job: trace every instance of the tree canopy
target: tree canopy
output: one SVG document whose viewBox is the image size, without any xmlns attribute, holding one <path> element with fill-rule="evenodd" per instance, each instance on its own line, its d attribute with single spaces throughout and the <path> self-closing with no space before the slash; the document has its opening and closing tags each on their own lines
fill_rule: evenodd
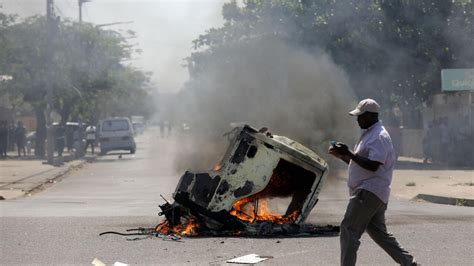
<svg viewBox="0 0 474 266">
<path fill-rule="evenodd" d="M 58 21 L 52 39 L 48 41 L 47 36 L 46 19 L 42 17 L 31 17 L 19 22 L 13 17 L 1 13 L 0 20 L 0 74 L 13 77 L 10 81 L 0 83 L 0 93 L 7 94 L 18 103 L 27 103 L 35 111 L 38 124 L 37 133 L 44 139 L 45 126 L 46 94 L 47 81 L 51 84 L 53 91 L 53 110 L 61 116 L 61 122 L 80 119 L 89 123 L 95 123 L 101 118 L 108 116 L 123 116 L 140 115 L 149 116 L 153 111 L 153 104 L 150 96 L 151 90 L 148 73 L 143 72 L 123 63 L 125 59 L 129 59 L 133 51 L 133 47 L 127 43 L 126 38 L 117 32 L 103 29 L 90 24 L 81 24 L 70 21 Z"/>
<path fill-rule="evenodd" d="M 387 109 L 397 106 L 406 112 L 419 112 L 423 103 L 429 104 L 430 96 L 440 92 L 440 73 L 442 68 L 471 68 L 474 63 L 473 3 L 469 0 L 424 0 L 420 1 L 400 0 L 389 1 L 379 0 L 299 0 L 245 0 L 240 6 L 235 0 L 224 5 L 222 12 L 225 22 L 222 27 L 210 29 L 194 41 L 195 52 L 187 59 L 191 77 L 187 89 L 204 92 L 206 89 L 201 80 L 214 71 L 211 66 L 219 62 L 228 66 L 227 70 L 238 72 L 249 62 L 243 62 L 241 56 L 242 52 L 265 48 L 255 44 L 264 40 L 281 40 L 295 49 L 304 51 L 309 54 L 318 55 L 322 52 L 330 56 L 336 65 L 344 70 L 357 99 L 369 97 L 378 99 Z M 284 58 L 282 54 L 274 54 L 275 57 Z"/>
</svg>

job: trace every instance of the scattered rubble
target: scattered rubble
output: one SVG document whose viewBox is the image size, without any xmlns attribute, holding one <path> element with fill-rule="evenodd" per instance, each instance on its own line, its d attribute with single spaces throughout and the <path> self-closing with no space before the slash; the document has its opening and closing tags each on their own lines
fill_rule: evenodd
<svg viewBox="0 0 474 266">
<path fill-rule="evenodd" d="M 127 239 L 136 240 L 152 237 L 158 237 L 164 240 L 181 241 L 181 237 L 227 237 L 231 236 L 248 237 L 297 237 L 320 236 L 335 236 L 339 234 L 339 226 L 326 225 L 322 226 L 304 223 L 311 211 L 318 201 L 318 196 L 329 170 L 327 163 L 314 152 L 295 141 L 283 136 L 272 135 L 266 128 L 259 130 L 247 125 L 233 129 L 233 137 L 223 159 L 211 171 L 204 173 L 185 172 L 181 178 L 173 195 L 174 202 L 170 203 L 163 197 L 165 201 L 159 214 L 166 217 L 154 228 L 144 228 L 130 229 L 125 233 L 109 231 L 99 235 L 114 234 L 125 236 L 143 236 Z"/>
</svg>

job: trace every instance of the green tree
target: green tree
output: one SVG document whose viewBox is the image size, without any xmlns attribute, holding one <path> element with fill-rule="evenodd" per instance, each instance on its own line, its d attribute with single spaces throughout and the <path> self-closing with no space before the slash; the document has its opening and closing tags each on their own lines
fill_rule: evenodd
<svg viewBox="0 0 474 266">
<path fill-rule="evenodd" d="M 224 26 L 209 30 L 194 41 L 196 52 L 189 57 L 188 62 L 192 81 L 206 75 L 206 66 L 213 62 L 225 62 L 238 72 L 239 60 L 232 53 L 239 54 L 240 50 L 255 49 L 254 42 L 260 39 L 278 39 L 310 53 L 317 53 L 321 49 L 330 55 L 335 62 L 346 71 L 358 98 L 371 97 L 379 99 L 388 108 L 397 105 L 407 112 L 419 112 L 423 103 L 428 101 L 431 95 L 440 92 L 440 72 L 441 68 L 472 67 L 474 60 L 473 37 L 473 4 L 471 0 L 456 1 L 434 0 L 413 1 L 401 0 L 388 1 L 380 0 L 337 0 L 298 1 L 288 0 L 247 0 L 240 7 L 235 0 L 223 6 Z M 202 86 L 195 85 L 198 91 Z"/>
<path fill-rule="evenodd" d="M 51 68 L 51 81 L 53 92 L 53 109 L 60 114 L 62 124 L 72 117 L 90 122 L 97 122 L 100 116 L 112 113 L 123 115 L 136 115 L 135 111 L 144 112 L 139 114 L 146 114 L 145 107 L 151 108 L 148 95 L 149 87 L 147 74 L 122 64 L 123 60 L 130 58 L 133 47 L 129 45 L 124 37 L 116 32 L 104 30 L 91 24 L 80 24 L 69 21 L 58 22 L 53 40 L 49 43 L 46 39 L 46 21 L 44 17 L 30 17 L 19 23 L 10 23 L 0 30 L 5 33 L 0 40 L 8 48 L 8 52 L 0 48 L 0 52 L 6 52 L 10 56 L 0 59 L 2 72 L 13 77 L 11 81 L 2 86 L 0 90 L 31 105 L 35 111 L 37 122 L 37 146 L 34 151 L 38 155 L 44 155 L 44 141 L 46 133 L 45 115 L 46 105 L 46 85 L 48 74 L 48 67 Z M 54 52 L 49 66 L 47 64 L 47 45 L 51 45 Z M 143 107 L 133 109 L 134 106 Z"/>
</svg>

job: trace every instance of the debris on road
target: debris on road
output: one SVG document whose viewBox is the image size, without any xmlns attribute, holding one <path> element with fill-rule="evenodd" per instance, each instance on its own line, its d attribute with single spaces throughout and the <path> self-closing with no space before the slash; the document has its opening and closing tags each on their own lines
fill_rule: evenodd
<svg viewBox="0 0 474 266">
<path fill-rule="evenodd" d="M 156 232 L 163 234 L 174 234 L 188 236 L 266 236 L 285 235 L 298 236 L 337 235 L 339 231 L 338 226 L 326 226 L 322 227 L 303 223 L 317 202 L 319 193 L 328 172 L 328 164 L 314 152 L 295 141 L 283 136 L 272 135 L 267 129 L 259 131 L 247 125 L 233 129 L 234 135 L 222 160 L 209 173 L 194 173 L 187 171 L 181 178 L 173 195 L 174 203 L 167 202 L 159 207 L 163 211 L 159 213 L 167 218 L 156 226 Z"/>
<path fill-rule="evenodd" d="M 97 258 L 93 258 L 95 259 L 91 262 L 92 265 L 97 266 L 106 266 L 106 264 L 101 261 Z"/>
<path fill-rule="evenodd" d="M 162 196 L 165 202 L 161 207 L 160 216 L 164 215 L 165 219 L 153 228 L 144 228 L 130 229 L 125 233 L 110 231 L 104 232 L 99 235 L 112 234 L 124 236 L 138 236 L 127 240 L 139 240 L 154 236 L 164 240 L 181 241 L 181 236 L 192 237 L 227 237 L 231 236 L 248 237 L 293 237 L 338 236 L 339 226 L 326 225 L 322 226 L 310 224 L 304 222 L 317 202 L 319 193 L 329 170 L 327 163 L 314 152 L 295 141 L 283 136 L 272 135 L 266 128 L 260 130 L 244 125 L 231 131 L 234 135 L 222 160 L 209 173 L 194 173 L 187 171 L 181 178 L 173 195 L 174 202 L 170 203 Z"/>
<path fill-rule="evenodd" d="M 106 264 L 102 262 L 102 261 L 97 258 L 93 258 L 95 259 L 91 262 L 92 265 L 97 266 L 106 266 Z M 122 263 L 117 261 L 117 262 L 114 263 L 113 266 L 128 266 L 129 264 Z"/>
<path fill-rule="evenodd" d="M 256 254 L 249 254 L 244 256 L 239 257 L 229 260 L 225 261 L 228 263 L 247 264 L 255 264 L 274 257 L 268 256 L 260 256 Z"/>
</svg>

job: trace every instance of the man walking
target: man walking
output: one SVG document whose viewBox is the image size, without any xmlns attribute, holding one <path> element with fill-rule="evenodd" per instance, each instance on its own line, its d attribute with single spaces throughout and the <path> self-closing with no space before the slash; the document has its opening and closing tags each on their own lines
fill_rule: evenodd
<svg viewBox="0 0 474 266">
<path fill-rule="evenodd" d="M 394 151 L 390 137 L 378 117 L 380 105 L 371 99 L 365 99 L 360 102 L 355 109 L 348 114 L 357 117 L 357 121 L 363 132 L 353 152 L 349 149 L 346 144 L 339 142 L 329 147 L 329 153 L 349 164 L 348 171 L 348 183 L 350 194 L 350 199 L 341 227 L 340 243 L 341 247 L 341 265 L 355 265 L 361 236 L 364 231 L 398 263 L 402 265 L 418 265 L 411 254 L 403 248 L 397 241 L 394 236 L 387 231 L 385 223 L 385 214 L 390 192 L 390 187 L 395 160 Z"/>
</svg>

